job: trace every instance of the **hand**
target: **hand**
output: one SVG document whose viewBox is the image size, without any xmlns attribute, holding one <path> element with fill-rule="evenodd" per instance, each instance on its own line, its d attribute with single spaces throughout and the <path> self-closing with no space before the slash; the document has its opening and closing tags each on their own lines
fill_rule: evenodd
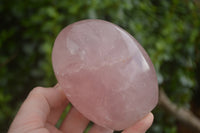
<svg viewBox="0 0 200 133">
<path fill-rule="evenodd" d="M 89 120 L 79 113 L 76 109 L 72 107 L 70 111 L 67 115 L 60 127 L 59 129 L 55 127 L 55 126 L 61 115 L 64 110 L 68 104 L 69 102 L 66 97 L 63 91 L 57 87 L 53 88 L 49 88 L 37 87 L 32 90 L 20 108 L 9 129 L 8 133 L 83 133 L 89 122 Z M 153 120 L 153 116 L 150 112 L 146 117 L 141 120 L 131 127 L 123 131 L 123 133 L 145 133 L 145 132 L 151 125 Z M 89 133 L 113 133 L 113 131 L 108 129 L 103 128 L 96 125 L 92 125 L 94 126 L 90 129 Z"/>
</svg>

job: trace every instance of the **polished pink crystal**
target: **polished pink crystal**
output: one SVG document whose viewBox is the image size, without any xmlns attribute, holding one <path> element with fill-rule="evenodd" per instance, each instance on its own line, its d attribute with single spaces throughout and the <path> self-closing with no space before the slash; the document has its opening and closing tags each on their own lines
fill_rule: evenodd
<svg viewBox="0 0 200 133">
<path fill-rule="evenodd" d="M 56 39 L 53 50 L 53 54 L 52 58 L 54 71 L 60 86 L 64 89 L 65 94 L 72 104 L 76 108 L 88 119 L 101 126 L 116 130 L 121 130 L 130 126 L 148 114 L 156 105 L 158 101 L 158 87 L 156 74 L 152 63 L 146 52 L 141 46 L 131 35 L 121 28 L 109 22 L 101 20 L 84 20 L 72 24 L 68 26 L 61 31 Z"/>
</svg>

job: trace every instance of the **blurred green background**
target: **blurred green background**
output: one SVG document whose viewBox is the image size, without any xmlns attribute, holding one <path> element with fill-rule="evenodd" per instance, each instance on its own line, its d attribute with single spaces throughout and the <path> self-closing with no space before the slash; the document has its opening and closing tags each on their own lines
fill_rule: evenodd
<svg viewBox="0 0 200 133">
<path fill-rule="evenodd" d="M 36 86 L 52 86 L 56 84 L 56 80 L 53 73 L 51 62 L 51 52 L 54 41 L 61 29 L 70 24 L 79 20 L 93 18 L 103 19 L 114 23 L 124 28 L 136 38 L 147 51 L 154 64 L 156 70 L 159 83 L 159 87 L 163 89 L 171 100 L 174 103 L 180 108 L 184 108 L 194 113 L 196 117 L 200 117 L 200 0 L 125 0 L 49 0 L 27 0 L 23 1 L 17 0 L 0 0 L 0 133 L 6 133 L 9 126 L 17 110 L 22 102 L 26 97 L 29 91 Z M 184 125 L 173 116 L 164 108 L 158 106 L 154 111 L 155 118 L 154 123 L 148 132 L 149 133 L 194 133 L 191 128 Z"/>
</svg>

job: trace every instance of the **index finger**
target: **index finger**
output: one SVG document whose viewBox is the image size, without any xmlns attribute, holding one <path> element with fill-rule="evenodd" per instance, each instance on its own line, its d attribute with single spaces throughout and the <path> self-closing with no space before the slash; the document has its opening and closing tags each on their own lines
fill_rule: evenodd
<svg viewBox="0 0 200 133">
<path fill-rule="evenodd" d="M 31 91 L 26 99 L 20 108 L 16 116 L 16 117 L 11 125 L 11 127 L 22 127 L 26 129 L 23 129 L 29 131 L 31 130 L 43 127 L 45 126 L 45 122 L 47 121 L 47 118 L 50 113 L 51 109 L 59 107 L 68 103 L 68 101 L 64 93 L 61 89 L 51 88 L 36 87 Z"/>
</svg>

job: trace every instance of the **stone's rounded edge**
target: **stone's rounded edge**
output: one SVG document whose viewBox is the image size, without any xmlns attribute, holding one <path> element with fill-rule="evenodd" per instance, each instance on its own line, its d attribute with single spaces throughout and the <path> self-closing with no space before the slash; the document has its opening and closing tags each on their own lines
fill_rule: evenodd
<svg viewBox="0 0 200 133">
<path fill-rule="evenodd" d="M 70 24 L 62 29 L 58 34 L 54 42 L 54 44 L 52 50 L 52 54 L 51 58 L 52 60 L 52 64 L 55 75 L 57 75 L 55 71 L 56 67 L 54 61 L 55 63 L 56 58 L 55 60 L 55 52 L 56 50 L 55 49 L 59 46 L 56 45 L 58 40 L 59 40 L 61 35 L 64 34 L 65 34 L 66 31 L 72 27 L 74 23 Z"/>
<path fill-rule="evenodd" d="M 82 20 L 71 24 L 64 28 L 59 34 L 63 34 L 61 33 L 65 32 L 66 29 L 71 28 L 74 26 L 72 25 L 79 24 L 83 23 L 87 21 L 89 22 L 92 21 L 101 21 L 105 22 L 109 24 L 113 24 L 111 25 L 116 26 L 121 29 L 128 34 L 131 38 L 137 42 L 137 45 L 140 50 L 140 51 L 144 51 L 142 53 L 146 60 L 146 58 L 149 58 L 148 60 L 150 60 L 150 64 L 148 64 L 153 66 L 153 64 L 150 59 L 150 58 L 146 52 L 144 49 L 138 42 L 135 38 L 122 28 L 121 27 L 110 22 L 104 21 L 105 20 L 93 19 L 89 19 L 85 20 Z M 116 128 L 111 127 L 107 127 L 105 128 L 108 128 L 116 130 L 123 130 L 125 128 L 129 128 L 127 127 L 120 128 L 114 127 Z M 157 101 L 156 103 L 148 113 L 147 111 L 147 114 L 156 107 L 156 106 L 158 102 L 158 98 L 157 97 Z M 53 53 L 52 55 L 52 62 L 54 62 L 53 59 L 54 61 Z M 57 80 L 59 76 L 55 73 Z M 53 68 L 55 71 L 55 67 L 53 64 Z M 153 68 L 154 72 L 155 72 L 155 71 L 154 67 L 150 67 Z M 73 100 L 71 100 L 72 105 L 73 104 Z M 100 125 L 102 126 L 106 127 L 105 126 L 106 125 Z M 57 39 L 58 38 L 56 38 L 55 43 Z M 54 46 L 55 48 L 55 44 L 54 42 Z M 95 123 L 98 124 L 99 126 L 99 123 Z M 142 116 L 141 120 L 143 118 Z M 138 122 L 140 120 L 139 118 Z M 135 124 L 137 122 L 136 120 Z M 54 54 L 54 49 L 53 52 Z M 89 119 L 88 116 L 87 118 Z M 142 49 L 144 50 L 141 50 Z"/>
<path fill-rule="evenodd" d="M 148 111 L 140 118 L 136 121 L 134 122 L 130 125 L 124 128 L 125 127 L 121 128 L 115 127 L 114 130 L 118 131 L 123 130 L 130 127 L 132 125 L 133 125 L 142 119 L 155 108 L 156 108 L 157 104 L 158 106 L 159 98 L 159 90 L 157 77 L 155 68 L 151 60 L 151 59 L 146 51 L 142 45 L 128 32 L 121 27 L 115 24 L 112 25 L 114 25 L 118 28 L 120 29 L 127 34 L 128 34 L 128 36 L 136 42 L 137 46 L 141 52 L 143 56 L 147 61 L 147 62 L 150 67 L 151 71 L 153 71 L 154 76 L 155 76 L 154 78 L 156 82 L 155 85 L 156 83 L 155 92 L 156 94 L 155 95 L 156 97 L 153 104 L 152 105 L 149 109 L 149 111 Z"/>
<path fill-rule="evenodd" d="M 150 67 L 151 71 L 154 71 L 152 72 L 154 75 L 154 79 L 156 83 L 155 82 L 156 86 L 155 89 L 157 94 L 154 95 L 156 95 L 156 99 L 154 105 L 153 107 L 152 105 L 152 109 L 148 112 L 150 112 L 158 105 L 159 99 L 159 89 L 157 75 L 153 62 L 152 62 L 150 57 L 149 56 L 147 52 L 144 48 L 131 34 L 124 30 L 136 43 L 143 56 L 147 61 L 147 62 Z"/>
</svg>

